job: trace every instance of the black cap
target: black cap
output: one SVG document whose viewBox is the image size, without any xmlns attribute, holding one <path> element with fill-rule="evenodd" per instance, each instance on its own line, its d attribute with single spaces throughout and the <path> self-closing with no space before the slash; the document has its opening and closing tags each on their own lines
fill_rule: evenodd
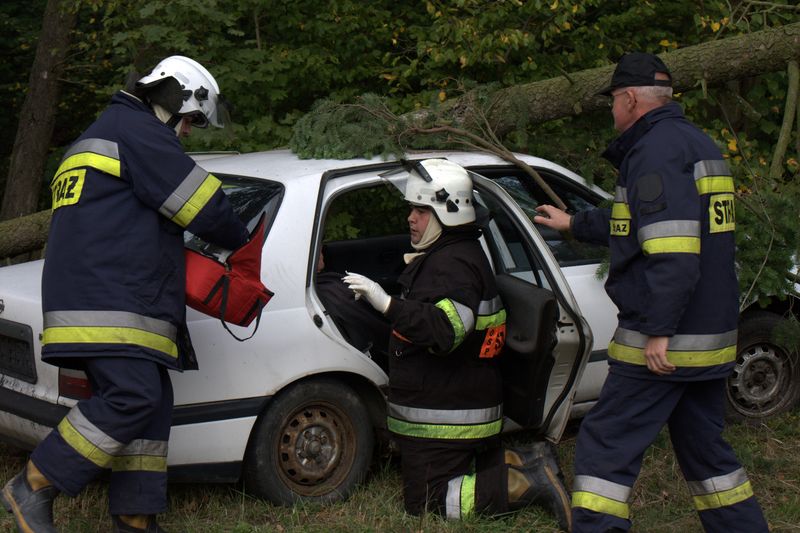
<svg viewBox="0 0 800 533">
<path fill-rule="evenodd" d="M 596 94 L 609 96 L 613 90 L 624 87 L 653 86 L 661 86 L 672 87 L 672 77 L 666 66 L 660 58 L 653 54 L 638 52 L 622 55 L 611 78 L 611 84 Z M 656 73 L 664 73 L 670 78 L 666 80 L 656 79 Z"/>
</svg>

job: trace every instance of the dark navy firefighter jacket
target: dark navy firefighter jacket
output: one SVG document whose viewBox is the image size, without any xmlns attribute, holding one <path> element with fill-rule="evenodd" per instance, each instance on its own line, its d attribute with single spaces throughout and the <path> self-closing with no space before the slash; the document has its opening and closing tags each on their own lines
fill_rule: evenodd
<svg viewBox="0 0 800 533">
<path fill-rule="evenodd" d="M 610 371 L 637 377 L 674 380 L 710 379 L 726 376 L 736 357 L 738 313 L 738 286 L 734 263 L 735 245 L 734 184 L 727 164 L 711 139 L 685 118 L 679 105 L 673 102 L 647 113 L 612 143 L 603 155 L 620 170 L 612 208 L 578 212 L 572 219 L 572 231 L 577 239 L 609 246 L 611 258 L 606 290 L 618 308 L 618 328 L 609 347 Z M 660 378 L 646 368 L 643 348 L 649 336 L 669 336 L 668 358 L 678 369 L 670 375 Z"/>
<path fill-rule="evenodd" d="M 61 366 L 81 367 L 80 358 L 102 356 L 146 358 L 174 369 L 198 368 L 185 323 L 185 273 L 183 238 L 184 228 L 215 244 L 234 250 L 248 239 L 247 227 L 238 219 L 221 188 L 220 181 L 197 165 L 184 151 L 173 129 L 161 122 L 149 107 L 125 92 L 114 94 L 110 105 L 67 151 L 51 183 L 53 215 L 49 234 L 42 283 L 44 326 L 42 341 L 42 360 Z"/>
</svg>

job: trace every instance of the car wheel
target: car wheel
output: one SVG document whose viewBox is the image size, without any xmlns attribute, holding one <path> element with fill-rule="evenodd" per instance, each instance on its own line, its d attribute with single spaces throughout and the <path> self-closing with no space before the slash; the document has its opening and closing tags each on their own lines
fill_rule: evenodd
<svg viewBox="0 0 800 533">
<path fill-rule="evenodd" d="M 312 503 L 328 503 L 346 499 L 354 488 L 365 479 L 372 457 L 374 437 L 367 410 L 359 396 L 348 386 L 335 380 L 318 379 L 294 384 L 278 394 L 259 418 L 253 431 L 245 458 L 244 479 L 247 490 L 276 504 L 289 505 L 302 501 Z"/>
<path fill-rule="evenodd" d="M 778 315 L 767 312 L 757 312 L 743 318 L 739 326 L 736 364 L 732 373 L 728 378 L 727 395 L 728 404 L 727 417 L 730 421 L 759 420 L 785 412 L 793 407 L 800 396 L 800 366 L 797 353 L 782 346 L 773 339 L 773 332 L 783 319 Z"/>
</svg>

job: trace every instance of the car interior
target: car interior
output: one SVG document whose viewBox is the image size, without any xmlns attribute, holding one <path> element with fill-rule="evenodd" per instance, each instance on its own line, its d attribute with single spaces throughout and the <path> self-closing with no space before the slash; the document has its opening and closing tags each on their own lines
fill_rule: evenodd
<svg viewBox="0 0 800 533">
<path fill-rule="evenodd" d="M 534 254 L 511 216 L 506 213 L 501 203 L 483 191 L 476 191 L 476 202 L 480 205 L 478 222 L 483 228 L 482 245 L 495 272 L 499 291 L 507 313 L 506 344 L 501 359 L 505 383 L 505 413 L 522 427 L 535 428 L 543 425 L 545 390 L 553 363 L 552 350 L 556 343 L 556 330 L 559 313 L 557 302 Z M 385 186 L 379 185 L 357 190 L 337 196 L 327 210 L 323 235 L 325 271 L 342 272 L 356 272 L 377 281 L 391 295 L 399 295 L 400 289 L 397 278 L 404 268 L 403 254 L 413 251 L 410 245 L 406 219 L 409 208 L 398 193 L 387 193 Z M 388 372 L 387 355 L 370 353 L 374 360 Z M 372 212 L 370 206 L 381 205 L 380 211 Z M 349 329 L 339 326 L 340 332 Z"/>
</svg>

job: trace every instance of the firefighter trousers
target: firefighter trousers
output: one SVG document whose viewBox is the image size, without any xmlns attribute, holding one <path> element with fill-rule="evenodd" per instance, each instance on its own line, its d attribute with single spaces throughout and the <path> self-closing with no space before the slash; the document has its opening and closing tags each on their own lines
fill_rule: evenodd
<svg viewBox="0 0 800 533">
<path fill-rule="evenodd" d="M 418 515 L 426 511 L 433 512 L 452 519 L 462 519 L 474 513 L 498 514 L 508 511 L 507 480 L 507 470 L 499 437 L 463 442 L 415 438 L 393 435 L 400 449 L 404 504 L 408 513 Z"/>
<path fill-rule="evenodd" d="M 109 509 L 112 515 L 156 514 L 166 510 L 166 462 L 173 404 L 173 391 L 167 368 L 146 359 L 112 357 L 83 358 L 93 396 L 76 404 L 59 424 L 33 451 L 31 460 L 52 484 L 69 496 L 75 496 L 90 482 L 105 470 L 110 470 Z"/>
<path fill-rule="evenodd" d="M 629 503 L 632 488 L 640 470 L 644 453 L 666 423 L 676 456 L 705 531 L 717 533 L 760 533 L 769 531 L 746 474 L 730 445 L 723 438 L 725 399 L 725 379 L 689 382 L 674 382 L 627 377 L 612 372 L 608 376 L 596 405 L 582 422 L 577 437 L 572 501 L 574 533 L 604 532 L 617 528 L 625 532 L 630 528 Z"/>
</svg>

